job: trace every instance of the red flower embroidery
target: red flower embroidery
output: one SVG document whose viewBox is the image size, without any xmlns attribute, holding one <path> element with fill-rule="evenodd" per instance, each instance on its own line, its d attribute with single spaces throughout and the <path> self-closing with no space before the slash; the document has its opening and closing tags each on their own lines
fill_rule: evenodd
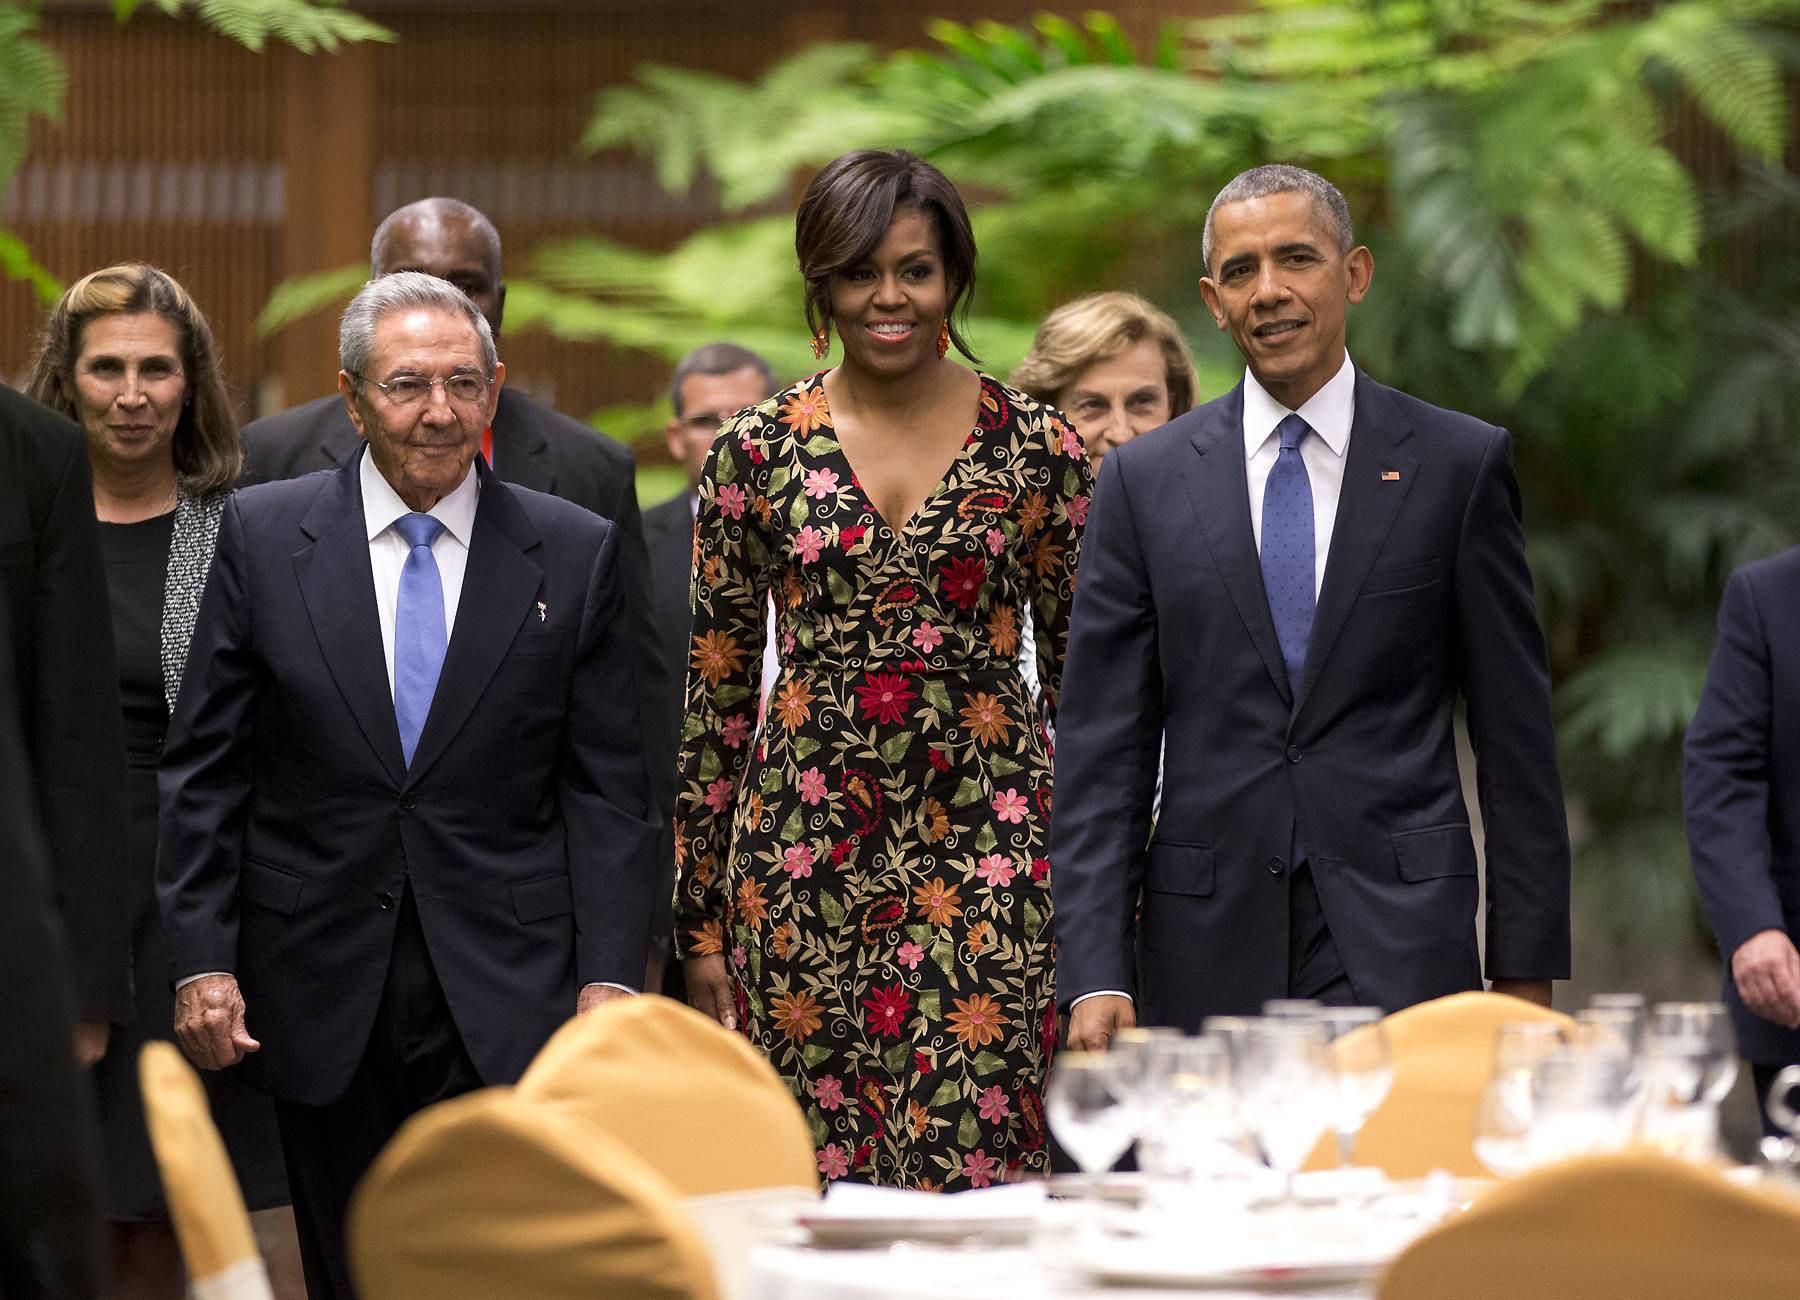
<svg viewBox="0 0 1800 1300">
<path fill-rule="evenodd" d="M 903 722 L 907 709 L 916 697 L 916 692 L 902 673 L 887 671 L 866 674 L 864 683 L 856 688 L 865 721 L 892 724 Z"/>
<path fill-rule="evenodd" d="M 987 562 L 981 556 L 951 560 L 939 567 L 940 581 L 939 586 L 944 598 L 962 609 L 972 609 L 977 604 L 987 573 Z"/>
<path fill-rule="evenodd" d="M 877 1036 L 899 1038 L 912 1008 L 911 998 L 902 984 L 897 982 L 885 988 L 872 988 L 870 996 L 861 1001 L 866 1009 L 865 1026 Z"/>
</svg>

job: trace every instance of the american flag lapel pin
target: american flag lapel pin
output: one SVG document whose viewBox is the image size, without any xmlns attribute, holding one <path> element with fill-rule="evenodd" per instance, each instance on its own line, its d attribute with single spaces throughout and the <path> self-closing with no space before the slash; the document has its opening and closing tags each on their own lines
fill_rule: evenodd
<svg viewBox="0 0 1800 1300">
<path fill-rule="evenodd" d="M 1381 481 L 1387 482 L 1392 481 L 1399 481 L 1401 477 L 1400 472 L 1395 470 L 1384 470 L 1381 474 Z"/>
<path fill-rule="evenodd" d="M 541 624 L 547 620 L 547 610 L 546 603 L 539 600 L 536 604 L 536 608 Z"/>
</svg>

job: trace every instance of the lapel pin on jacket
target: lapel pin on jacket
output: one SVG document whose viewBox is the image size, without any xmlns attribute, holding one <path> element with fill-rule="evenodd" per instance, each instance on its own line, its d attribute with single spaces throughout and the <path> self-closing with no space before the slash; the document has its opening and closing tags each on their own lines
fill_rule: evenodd
<svg viewBox="0 0 1800 1300">
<path fill-rule="evenodd" d="M 535 602 L 537 612 L 541 624 L 547 620 L 547 610 L 546 603 L 542 601 Z"/>
<path fill-rule="evenodd" d="M 1401 477 L 1400 472 L 1395 470 L 1386 470 L 1381 473 L 1381 481 L 1399 481 Z"/>
</svg>

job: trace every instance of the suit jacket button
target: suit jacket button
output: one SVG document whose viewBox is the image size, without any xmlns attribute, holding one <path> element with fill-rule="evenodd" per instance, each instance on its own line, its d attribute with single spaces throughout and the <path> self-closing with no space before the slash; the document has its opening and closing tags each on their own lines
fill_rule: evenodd
<svg viewBox="0 0 1800 1300">
<path fill-rule="evenodd" d="M 416 798 L 410 794 L 406 794 L 401 798 L 400 805 L 403 810 L 411 811 L 416 808 Z"/>
<path fill-rule="evenodd" d="M 1268 866 L 1268 870 L 1271 875 L 1276 876 L 1281 875 L 1284 869 L 1284 862 L 1282 858 L 1278 856 L 1270 859 Z"/>
<path fill-rule="evenodd" d="M 1286 757 L 1288 762 L 1292 764 L 1296 764 L 1301 761 L 1302 755 L 1302 751 L 1296 746 L 1289 746 L 1286 751 Z"/>
<path fill-rule="evenodd" d="M 393 907 L 394 901 L 393 895 L 390 892 L 384 891 L 379 894 L 378 899 L 379 905 L 382 910 L 389 910 Z"/>
</svg>

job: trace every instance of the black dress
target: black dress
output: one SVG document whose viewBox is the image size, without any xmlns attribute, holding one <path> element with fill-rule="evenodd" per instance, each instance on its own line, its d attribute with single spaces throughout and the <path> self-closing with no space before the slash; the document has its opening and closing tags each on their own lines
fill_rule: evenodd
<svg viewBox="0 0 1800 1300">
<path fill-rule="evenodd" d="M 157 767 L 168 720 L 159 655 L 164 591 L 174 518 L 172 513 L 134 524 L 100 524 L 118 663 L 131 789 L 130 866 L 135 1024 L 113 1027 L 108 1050 L 92 1072 L 99 1109 L 103 1165 L 102 1210 L 109 1220 L 163 1220 L 169 1216 L 145 1125 L 137 1078 L 137 1056 L 145 1040 L 172 1038 L 173 998 L 154 885 L 158 822 Z M 201 1071 L 214 1119 L 231 1155 L 248 1209 L 257 1210 L 289 1203 L 286 1175 L 270 1099 L 245 1085 L 230 1071 Z"/>
</svg>

